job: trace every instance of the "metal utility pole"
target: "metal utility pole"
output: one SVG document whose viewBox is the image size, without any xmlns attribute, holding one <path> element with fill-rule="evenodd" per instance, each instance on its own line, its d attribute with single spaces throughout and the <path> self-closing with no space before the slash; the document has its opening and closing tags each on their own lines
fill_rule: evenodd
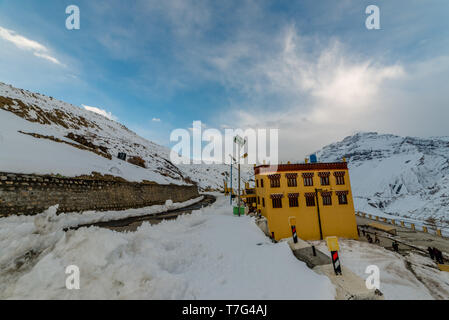
<svg viewBox="0 0 449 320">
<path fill-rule="evenodd" d="M 232 166 L 233 168 L 232 159 L 232 155 L 231 157 L 231 169 L 230 180 L 231 178 L 230 187 L 230 205 L 232 205 L 232 189 L 233 191 L 232 186 Z"/>
<path fill-rule="evenodd" d="M 238 208 L 239 212 L 238 210 L 238 214 L 240 217 L 240 210 L 241 198 L 240 181 L 240 155 L 238 158 Z"/>
<path fill-rule="evenodd" d="M 319 203 L 318 192 L 322 190 L 320 189 L 316 189 L 315 187 L 316 203 L 317 207 L 318 219 L 320 235 L 320 240 L 323 240 L 323 236 L 321 222 L 320 214 Z"/>
<path fill-rule="evenodd" d="M 244 139 L 238 135 L 234 137 L 234 143 L 236 143 L 238 147 L 238 215 L 240 216 L 241 195 L 240 188 L 240 157 L 241 159 L 240 153 L 241 147 L 245 145 L 246 141 L 245 139 Z M 243 156 L 245 157 L 248 155 L 246 154 Z"/>
</svg>

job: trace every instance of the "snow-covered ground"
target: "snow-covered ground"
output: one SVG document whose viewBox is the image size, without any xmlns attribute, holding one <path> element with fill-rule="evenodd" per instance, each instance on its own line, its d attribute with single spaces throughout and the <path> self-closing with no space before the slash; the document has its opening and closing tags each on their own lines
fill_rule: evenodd
<svg viewBox="0 0 449 320">
<path fill-rule="evenodd" d="M 44 229 L 49 231 L 42 234 L 42 227 L 37 228 L 34 223 L 21 223 L 4 229 L 6 219 L 0 219 L 0 267 L 0 298 L 75 299 L 85 298 L 90 299 L 104 298 L 109 299 L 326 299 L 334 299 L 335 290 L 328 278 L 317 274 L 295 258 L 285 242 L 274 244 L 263 234 L 250 217 L 233 217 L 227 198 L 219 197 L 214 205 L 157 225 L 142 224 L 135 233 L 121 233 L 96 227 L 82 228 L 66 232 L 50 227 Z M 81 290 L 69 290 L 65 289 L 65 267 L 75 264 L 80 268 Z"/>
<path fill-rule="evenodd" d="M 411 252 L 405 256 L 388 250 L 382 247 L 364 242 L 352 240 L 347 240 L 339 239 L 340 248 L 339 252 L 341 263 L 363 279 L 367 278 L 369 274 L 364 272 L 369 265 L 375 265 L 379 268 L 380 274 L 380 290 L 384 295 L 386 300 L 411 300 L 438 299 L 445 300 L 449 299 L 449 273 L 439 271 L 434 263 L 427 257 Z M 314 242 L 322 252 L 329 254 L 324 241 L 319 242 Z"/>
<path fill-rule="evenodd" d="M 13 217 L 0 219 L 0 299 L 226 299 L 335 299 L 335 289 L 327 277 L 317 274 L 295 258 L 286 242 L 272 243 L 255 224 L 253 218 L 248 216 L 236 217 L 232 215 L 227 198 L 218 195 L 217 202 L 213 205 L 153 226 L 145 222 L 135 232 L 121 233 L 97 227 L 82 228 L 63 232 L 61 226 L 72 225 L 77 219 L 81 224 L 87 221 L 63 215 L 58 219 L 47 218 L 52 216 L 49 212 L 35 217 Z M 380 288 L 386 299 L 449 299 L 449 273 L 439 272 L 429 258 L 413 253 L 403 256 L 372 244 L 351 240 L 340 240 L 340 256 L 342 264 L 364 279 L 369 275 L 365 273 L 367 265 L 377 265 L 380 270 Z M 80 270 L 80 290 L 67 290 L 65 286 L 66 277 L 65 270 L 68 265 L 77 265 Z M 324 242 L 314 242 L 321 251 L 328 252 Z"/>
<path fill-rule="evenodd" d="M 432 218 L 441 225 L 449 225 L 449 145 L 447 137 L 418 138 L 410 137 L 402 137 L 388 134 L 371 133 L 359 133 L 327 146 L 317 152 L 319 161 L 340 161 L 343 157 L 347 158 L 356 209 L 361 211 L 378 215 L 398 216 L 423 221 Z"/>
</svg>

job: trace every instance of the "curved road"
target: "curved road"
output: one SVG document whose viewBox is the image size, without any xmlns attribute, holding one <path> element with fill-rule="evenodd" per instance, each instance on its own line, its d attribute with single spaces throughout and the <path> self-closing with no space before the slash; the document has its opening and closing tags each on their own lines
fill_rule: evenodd
<svg viewBox="0 0 449 320">
<path fill-rule="evenodd" d="M 72 229 L 77 229 L 83 227 L 96 226 L 120 232 L 134 232 L 143 222 L 147 221 L 151 224 L 157 224 L 164 220 L 168 220 L 175 219 L 180 215 L 186 214 L 190 214 L 192 211 L 197 210 L 210 205 L 216 201 L 216 197 L 208 194 L 204 194 L 204 199 L 190 206 L 169 211 L 161 213 L 141 216 L 131 217 L 119 220 L 107 221 L 103 222 L 99 222 L 91 224 L 80 225 L 75 228 L 69 228 Z"/>
</svg>

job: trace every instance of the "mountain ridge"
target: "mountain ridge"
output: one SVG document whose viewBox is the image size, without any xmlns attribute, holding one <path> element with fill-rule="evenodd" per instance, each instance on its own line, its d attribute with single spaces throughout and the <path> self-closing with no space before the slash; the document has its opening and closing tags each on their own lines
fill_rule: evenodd
<svg viewBox="0 0 449 320">
<path fill-rule="evenodd" d="M 449 224 L 449 140 L 447 136 L 427 138 L 409 137 L 403 137 L 391 134 L 380 134 L 376 132 L 359 132 L 340 141 L 328 145 L 316 152 L 320 161 L 333 161 L 340 160 L 344 157 L 347 158 L 356 209 L 368 212 L 381 213 L 425 220 L 434 220 Z"/>
<path fill-rule="evenodd" d="M 162 184 L 197 184 L 201 190 L 219 190 L 223 185 L 223 180 L 229 176 L 229 166 L 220 164 L 203 166 L 187 165 L 175 165 L 170 160 L 170 149 L 159 145 L 138 135 L 119 122 L 72 104 L 41 94 L 18 88 L 0 82 L 0 144 L 2 152 L 0 156 L 0 168 L 4 171 L 20 173 L 51 174 L 64 175 L 73 177 L 89 175 L 118 177 L 130 181 L 150 181 Z M 128 162 L 117 158 L 120 152 L 127 153 Z"/>
</svg>

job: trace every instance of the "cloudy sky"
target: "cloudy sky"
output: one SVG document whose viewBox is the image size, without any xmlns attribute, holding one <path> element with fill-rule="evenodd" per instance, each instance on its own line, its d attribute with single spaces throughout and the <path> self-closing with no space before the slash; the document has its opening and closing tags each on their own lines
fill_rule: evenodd
<svg viewBox="0 0 449 320">
<path fill-rule="evenodd" d="M 170 133 L 175 128 L 191 128 L 193 120 L 201 120 L 206 128 L 280 128 L 280 157 L 284 160 L 298 160 L 327 144 L 359 131 L 371 131 L 416 136 L 448 135 L 449 103 L 449 2 L 445 0 L 370 0 L 326 0 L 278 1 L 248 0 L 230 1 L 182 0 L 164 1 L 146 0 L 126 1 L 26 0 L 16 1 L 0 0 L 0 81 L 22 88 L 46 94 L 102 113 L 109 118 L 118 120 L 145 137 L 168 146 Z M 69 31 L 65 27 L 66 7 L 72 4 L 78 5 L 81 12 L 81 29 Z M 373 3 L 380 8 L 381 30 L 367 30 L 365 8 Z"/>
</svg>

